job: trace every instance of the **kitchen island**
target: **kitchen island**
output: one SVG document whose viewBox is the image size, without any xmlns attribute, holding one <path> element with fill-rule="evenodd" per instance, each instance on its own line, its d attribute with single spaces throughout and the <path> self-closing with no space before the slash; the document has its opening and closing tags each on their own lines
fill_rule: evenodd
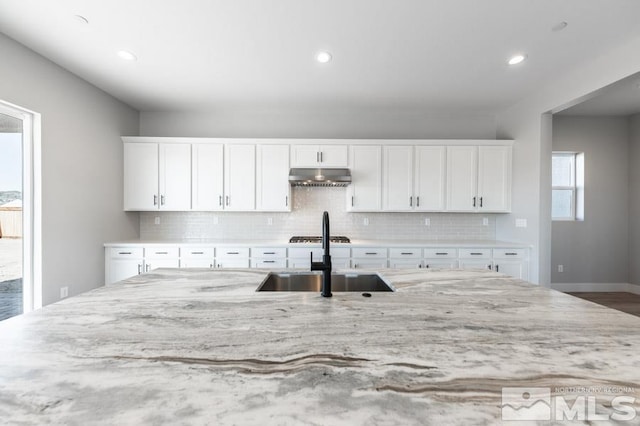
<svg viewBox="0 0 640 426">
<path fill-rule="evenodd" d="M 268 272 L 259 270 L 193 270 L 161 269 L 101 288 L 0 323 L 0 419 L 7 424 L 383 424 L 483 425 L 501 423 L 504 387 L 549 388 L 553 397 L 565 396 L 566 390 L 589 388 L 600 416 L 617 412 L 607 405 L 616 392 L 626 397 L 627 412 L 640 410 L 640 318 L 489 271 L 385 270 L 381 275 L 398 290 L 393 293 L 374 293 L 368 298 L 359 293 L 336 293 L 328 299 L 316 293 L 288 292 L 254 292 Z"/>
</svg>

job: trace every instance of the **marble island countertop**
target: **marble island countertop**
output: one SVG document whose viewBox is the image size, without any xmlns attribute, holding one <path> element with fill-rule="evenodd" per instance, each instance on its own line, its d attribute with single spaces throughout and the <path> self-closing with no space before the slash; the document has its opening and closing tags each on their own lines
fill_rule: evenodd
<svg viewBox="0 0 640 426">
<path fill-rule="evenodd" d="M 0 420 L 9 424 L 262 424 L 492 425 L 501 423 L 502 387 L 550 388 L 553 396 L 572 386 L 620 390 L 635 401 L 628 406 L 640 413 L 640 319 L 490 271 L 388 270 L 380 273 L 398 289 L 396 293 L 375 293 L 367 299 L 359 293 L 335 293 L 333 298 L 322 298 L 318 293 L 255 293 L 267 272 L 259 270 L 165 270 L 154 271 L 56 303 L 44 309 L 0 323 Z M 610 395 L 597 395 L 597 413 L 611 413 Z"/>
</svg>

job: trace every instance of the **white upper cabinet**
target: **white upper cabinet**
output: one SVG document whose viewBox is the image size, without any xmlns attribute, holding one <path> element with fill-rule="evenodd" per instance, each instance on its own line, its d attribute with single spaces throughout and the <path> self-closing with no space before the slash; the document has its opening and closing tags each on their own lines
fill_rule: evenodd
<svg viewBox="0 0 640 426">
<path fill-rule="evenodd" d="M 508 212 L 511 207 L 511 160 L 512 150 L 511 146 L 449 146 L 447 150 L 447 211 L 466 212 Z"/>
<path fill-rule="evenodd" d="M 124 145 L 124 209 L 137 211 L 154 210 L 170 210 L 175 211 L 191 209 L 191 145 L 164 143 L 129 143 Z"/>
<path fill-rule="evenodd" d="M 291 187 L 288 180 L 289 172 L 289 145 L 258 145 L 257 150 L 256 173 L 256 200 L 257 210 L 262 211 L 291 211 Z"/>
<path fill-rule="evenodd" d="M 390 211 L 440 211 L 444 210 L 445 174 L 445 155 L 446 151 L 444 146 L 385 146 L 383 156 L 383 209 Z"/>
<path fill-rule="evenodd" d="M 411 210 L 413 206 L 413 146 L 384 146 L 383 151 L 383 210 L 400 211 L 407 210 Z"/>
<path fill-rule="evenodd" d="M 511 183 L 512 161 L 512 148 L 509 146 L 480 146 L 478 150 L 478 207 L 479 211 L 495 212 L 507 212 L 511 210 Z"/>
<path fill-rule="evenodd" d="M 382 173 L 382 147 L 378 145 L 371 146 L 363 145 L 355 145 L 350 148 L 350 167 L 352 178 L 352 182 L 347 188 L 347 211 L 379 211 L 382 207 L 381 197 Z"/>
<path fill-rule="evenodd" d="M 235 211 L 248 211 L 255 210 L 256 205 L 255 201 L 256 159 L 256 145 L 234 144 L 227 144 L 225 147 L 225 181 L 224 209 Z"/>
<path fill-rule="evenodd" d="M 415 146 L 415 155 L 414 192 L 415 199 L 414 208 L 420 211 L 443 211 L 445 207 L 446 148 L 443 146 Z"/>
<path fill-rule="evenodd" d="M 224 145 L 220 144 L 192 144 L 192 210 L 201 211 L 215 211 L 223 209 L 224 195 Z"/>
<path fill-rule="evenodd" d="M 291 167 L 304 168 L 322 167 L 326 168 L 335 167 L 348 167 L 348 145 L 291 145 Z"/>
</svg>

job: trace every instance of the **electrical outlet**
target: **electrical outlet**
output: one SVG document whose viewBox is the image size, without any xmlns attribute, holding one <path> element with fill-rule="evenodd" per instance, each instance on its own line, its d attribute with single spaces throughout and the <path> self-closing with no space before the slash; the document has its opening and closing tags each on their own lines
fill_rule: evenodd
<svg viewBox="0 0 640 426">
<path fill-rule="evenodd" d="M 364 226 L 368 226 L 369 224 L 369 220 L 366 216 L 363 220 L 363 224 Z"/>
<path fill-rule="evenodd" d="M 488 226 L 489 224 L 489 219 L 485 217 L 482 220 L 483 227 L 484 226 Z"/>
<path fill-rule="evenodd" d="M 273 224 L 273 218 L 269 217 L 267 219 L 267 225 L 272 226 Z"/>
<path fill-rule="evenodd" d="M 218 216 L 213 216 L 213 223 L 214 225 L 218 225 L 219 223 Z"/>
<path fill-rule="evenodd" d="M 563 265 L 558 265 L 558 272 L 562 273 L 563 271 L 564 273 L 564 269 Z"/>
<path fill-rule="evenodd" d="M 67 298 L 68 296 L 68 287 L 66 286 L 60 288 L 60 299 Z"/>
<path fill-rule="evenodd" d="M 160 225 L 161 221 L 159 216 L 156 216 L 154 219 L 154 224 L 156 225 Z"/>
<path fill-rule="evenodd" d="M 424 221 L 425 226 L 430 226 L 430 218 L 425 218 Z"/>
</svg>

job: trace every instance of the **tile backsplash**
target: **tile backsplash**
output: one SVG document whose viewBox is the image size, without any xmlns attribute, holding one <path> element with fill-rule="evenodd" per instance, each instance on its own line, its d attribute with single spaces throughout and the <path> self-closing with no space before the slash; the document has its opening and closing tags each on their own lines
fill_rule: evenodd
<svg viewBox="0 0 640 426">
<path fill-rule="evenodd" d="M 494 240 L 496 232 L 495 214 L 433 213 L 351 213 L 346 211 L 346 188 L 329 188 L 317 187 L 311 188 L 293 187 L 292 192 L 292 212 L 140 212 L 140 238 L 146 240 L 232 239 L 241 240 L 285 240 L 294 235 L 321 235 L 321 213 L 326 210 L 330 213 L 331 235 L 345 235 L 353 239 L 416 240 Z M 155 224 L 155 217 L 160 217 L 160 224 Z M 488 218 L 488 225 L 483 225 L 483 218 Z M 425 218 L 430 220 L 430 226 L 425 225 Z M 368 220 L 368 225 L 363 224 Z"/>
</svg>

